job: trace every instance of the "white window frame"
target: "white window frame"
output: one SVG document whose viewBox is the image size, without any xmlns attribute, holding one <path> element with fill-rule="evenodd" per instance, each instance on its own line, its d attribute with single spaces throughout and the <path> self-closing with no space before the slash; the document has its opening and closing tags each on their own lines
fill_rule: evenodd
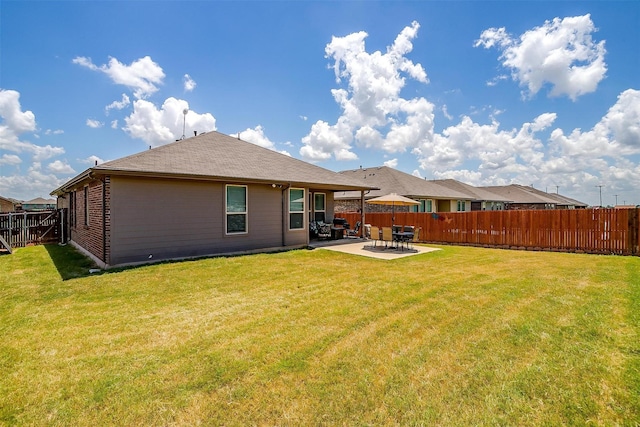
<svg viewBox="0 0 640 427">
<path fill-rule="evenodd" d="M 288 193 L 288 208 L 289 220 L 288 229 L 291 231 L 295 231 L 302 230 L 306 229 L 305 219 L 306 205 L 306 192 L 304 188 L 298 188 L 290 187 Z M 301 210 L 291 211 L 291 205 L 292 201 L 291 194 L 292 191 L 301 191 L 303 192 L 301 200 L 303 205 Z M 292 222 L 291 220 L 292 214 L 300 214 L 302 218 L 302 227 L 298 228 L 292 228 Z"/>
<path fill-rule="evenodd" d="M 248 186 L 239 184 L 226 184 L 225 187 L 224 200 L 225 198 L 225 235 L 229 236 L 242 235 L 248 234 L 249 223 L 248 218 Z M 243 187 L 245 190 L 245 211 L 239 212 L 231 211 L 233 212 L 228 211 L 228 187 Z M 228 231 L 228 219 L 229 215 L 245 215 L 245 231 Z"/>
<path fill-rule="evenodd" d="M 429 213 L 433 212 L 433 199 L 418 199 L 416 200 L 420 202 L 420 205 L 413 205 L 411 208 L 411 212 L 425 213 Z"/>
<path fill-rule="evenodd" d="M 315 222 L 316 214 L 318 212 L 320 212 L 324 213 L 325 220 L 326 222 L 326 210 L 327 200 L 326 193 L 322 193 L 318 192 L 319 193 L 313 193 L 313 218 Z M 323 209 L 320 210 L 316 209 L 316 196 L 320 195 L 324 196 L 323 197 Z"/>
<path fill-rule="evenodd" d="M 457 211 L 460 212 L 465 212 L 466 210 L 466 201 L 464 200 L 457 200 Z M 461 208 L 462 206 L 462 210 Z"/>
</svg>

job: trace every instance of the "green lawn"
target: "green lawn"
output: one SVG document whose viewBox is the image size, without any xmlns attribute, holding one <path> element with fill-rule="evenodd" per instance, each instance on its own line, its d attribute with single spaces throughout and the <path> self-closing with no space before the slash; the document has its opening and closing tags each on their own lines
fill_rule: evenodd
<svg viewBox="0 0 640 427">
<path fill-rule="evenodd" d="M 640 258 L 500 250 L 446 246 L 440 251 L 391 261 L 371 259 L 322 250 L 308 250 L 162 264 L 90 275 L 88 262 L 69 247 L 51 246 L 28 247 L 0 257 L 0 424 L 9 425 L 456 425 L 638 425 L 640 421 Z"/>
</svg>

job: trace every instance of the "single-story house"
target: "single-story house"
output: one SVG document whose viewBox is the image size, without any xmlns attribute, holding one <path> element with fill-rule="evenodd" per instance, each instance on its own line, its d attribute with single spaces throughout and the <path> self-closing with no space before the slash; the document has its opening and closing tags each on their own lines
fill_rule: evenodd
<svg viewBox="0 0 640 427">
<path fill-rule="evenodd" d="M 398 194 L 419 201 L 420 205 L 408 207 L 395 207 L 395 211 L 434 212 L 446 212 L 467 211 L 471 210 L 471 202 L 473 197 L 469 194 L 444 186 L 437 182 L 423 179 L 386 166 L 375 167 L 341 171 L 341 175 L 354 179 L 358 179 L 362 182 L 379 188 L 370 191 L 365 194 L 365 200 L 392 193 Z M 360 194 L 352 191 L 342 191 L 335 194 L 336 212 L 355 212 L 359 208 Z M 366 204 L 366 212 L 382 212 L 390 210 L 391 206 Z"/>
<path fill-rule="evenodd" d="M 27 201 L 22 202 L 22 210 L 27 211 L 36 211 L 51 210 L 56 209 L 57 203 L 55 199 L 46 199 L 39 197 L 34 199 Z"/>
<path fill-rule="evenodd" d="M 549 193 L 538 190 L 530 186 L 525 186 L 517 184 L 502 186 L 493 186 L 479 187 L 502 196 L 510 200 L 507 205 L 507 209 L 514 210 L 566 209 L 586 208 L 588 205 L 578 201 L 555 193 Z"/>
<path fill-rule="evenodd" d="M 20 209 L 22 202 L 18 200 L 10 198 L 0 196 L 0 213 L 5 212 L 14 212 Z"/>
<path fill-rule="evenodd" d="M 349 177 L 218 132 L 208 132 L 89 168 L 52 192 L 58 199 L 58 208 L 68 208 L 69 241 L 104 267 L 141 263 L 160 260 L 305 247 L 310 241 L 309 224 L 315 218 L 333 219 L 334 193 L 346 191 L 359 192 L 362 196 L 374 187 Z"/>
<path fill-rule="evenodd" d="M 467 194 L 472 198 L 471 205 L 471 211 L 501 210 L 505 210 L 510 200 L 507 198 L 495 193 L 489 191 L 483 188 L 474 186 L 452 179 L 444 179 L 432 181 L 445 187 Z"/>
</svg>

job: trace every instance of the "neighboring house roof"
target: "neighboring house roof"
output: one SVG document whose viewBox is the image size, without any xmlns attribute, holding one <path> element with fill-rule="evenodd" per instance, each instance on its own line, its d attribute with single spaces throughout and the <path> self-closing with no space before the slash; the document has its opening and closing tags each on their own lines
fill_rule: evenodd
<svg viewBox="0 0 640 427">
<path fill-rule="evenodd" d="M 24 203 L 21 201 L 16 199 L 0 196 L 0 200 L 1 199 L 10 203 L 15 204 L 19 204 Z"/>
<path fill-rule="evenodd" d="M 449 199 L 471 199 L 470 195 L 453 189 L 448 188 L 433 181 L 429 181 L 386 166 L 349 170 L 339 172 L 340 174 L 353 179 L 358 179 L 365 183 L 378 187 L 378 190 L 373 190 L 367 193 L 365 198 L 371 198 L 393 193 L 399 194 L 407 197 L 414 198 Z M 333 196 L 337 200 L 344 200 L 360 198 L 360 193 L 346 191 L 337 193 Z"/>
<path fill-rule="evenodd" d="M 441 180 L 436 180 L 432 181 L 448 188 L 468 194 L 471 196 L 472 200 L 500 202 L 510 202 L 511 200 L 507 197 L 501 195 L 487 190 L 481 187 L 477 187 L 452 179 L 445 179 Z"/>
<path fill-rule="evenodd" d="M 24 205 L 55 205 L 57 200 L 53 199 L 45 199 L 41 197 L 40 197 L 27 201 L 21 203 Z"/>
<path fill-rule="evenodd" d="M 512 203 L 525 204 L 544 204 L 565 205 L 586 206 L 585 204 L 569 198 L 555 194 L 543 192 L 532 187 L 515 184 L 505 186 L 492 186 L 482 187 L 482 188 L 510 199 Z"/>
<path fill-rule="evenodd" d="M 535 193 L 543 195 L 557 201 L 556 202 L 556 205 L 570 206 L 583 207 L 587 207 L 588 205 L 577 200 L 561 195 L 557 193 L 546 193 L 531 187 L 524 187 Z"/>
<path fill-rule="evenodd" d="M 55 190 L 50 194 L 61 194 L 93 174 L 165 177 L 243 182 L 260 182 L 310 186 L 331 191 L 346 190 L 367 190 L 373 188 L 367 184 L 329 170 L 224 134 L 214 131 L 171 143 L 119 159 L 103 163 L 89 169 Z"/>
</svg>

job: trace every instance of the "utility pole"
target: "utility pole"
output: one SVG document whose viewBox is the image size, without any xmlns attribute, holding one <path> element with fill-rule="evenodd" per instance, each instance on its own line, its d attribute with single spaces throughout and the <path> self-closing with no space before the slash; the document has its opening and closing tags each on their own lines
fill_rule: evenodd
<svg viewBox="0 0 640 427">
<path fill-rule="evenodd" d="M 603 185 L 597 185 L 595 186 L 599 188 L 600 196 L 599 201 L 600 199 L 600 205 L 598 206 L 602 207 L 602 189 Z"/>
<path fill-rule="evenodd" d="M 615 205 L 618 205 L 618 196 L 617 194 L 613 195 L 615 196 Z"/>
<path fill-rule="evenodd" d="M 560 186 L 556 185 L 556 193 L 558 196 L 559 192 L 559 187 Z"/>
</svg>

